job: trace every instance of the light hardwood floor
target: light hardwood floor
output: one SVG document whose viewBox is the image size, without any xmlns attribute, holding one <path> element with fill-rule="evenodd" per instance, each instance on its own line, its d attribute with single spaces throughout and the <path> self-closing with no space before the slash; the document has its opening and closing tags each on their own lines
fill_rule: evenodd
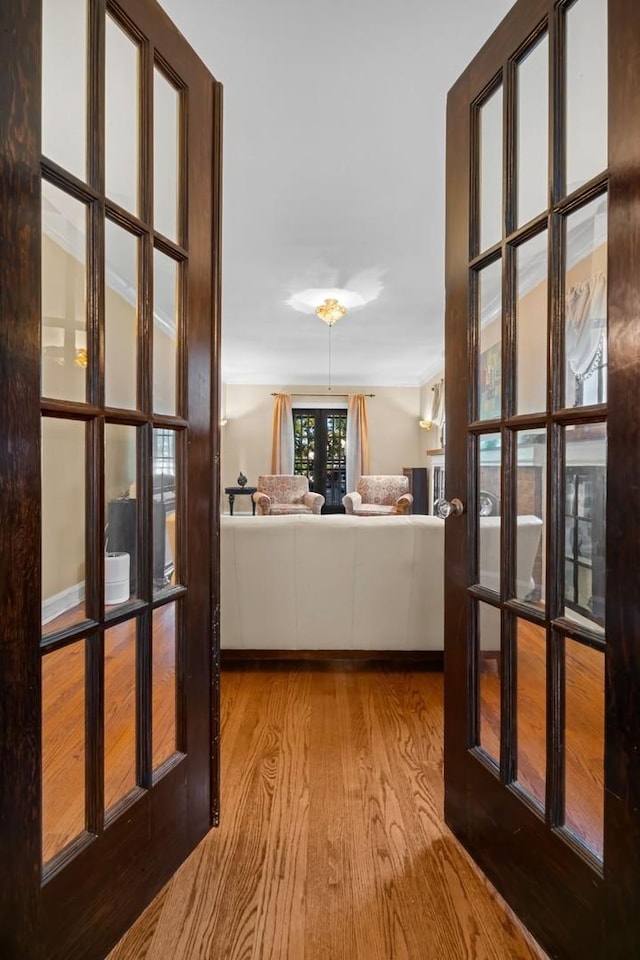
<svg viewBox="0 0 640 960">
<path fill-rule="evenodd" d="M 222 826 L 208 835 L 109 956 L 111 960 L 180 960 L 272 958 L 278 960 L 538 960 L 545 956 L 449 832 L 442 819 L 443 789 L 442 751 L 443 683 L 442 674 L 290 667 L 285 669 L 227 670 L 222 675 Z"/>
</svg>

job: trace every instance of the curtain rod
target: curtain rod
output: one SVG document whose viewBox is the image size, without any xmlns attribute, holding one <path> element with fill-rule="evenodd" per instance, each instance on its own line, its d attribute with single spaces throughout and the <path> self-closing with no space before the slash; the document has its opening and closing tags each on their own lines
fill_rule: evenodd
<svg viewBox="0 0 640 960">
<path fill-rule="evenodd" d="M 334 397 L 347 398 L 352 395 L 356 395 L 357 394 L 331 393 L 324 394 L 320 393 L 292 393 L 291 397 L 302 397 L 325 398 L 332 398 Z M 376 395 L 372 393 L 367 394 L 362 395 L 369 398 L 374 398 Z M 272 392 L 271 396 L 281 395 L 278 392 Z"/>
</svg>

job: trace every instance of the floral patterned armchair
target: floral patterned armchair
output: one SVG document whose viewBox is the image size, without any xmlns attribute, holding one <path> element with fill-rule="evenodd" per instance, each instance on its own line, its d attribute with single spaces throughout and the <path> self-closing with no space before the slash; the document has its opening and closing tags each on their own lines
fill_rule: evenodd
<svg viewBox="0 0 640 960">
<path fill-rule="evenodd" d="M 320 494 L 309 492 L 309 484 L 307 476 L 297 475 L 267 475 L 258 477 L 257 490 L 252 496 L 256 506 L 256 513 L 260 515 L 308 514 L 320 514 L 325 498 Z"/>
<path fill-rule="evenodd" d="M 347 514 L 360 516 L 401 515 L 411 513 L 413 501 L 412 495 L 408 493 L 409 485 L 408 477 L 401 475 L 366 475 L 360 477 L 356 484 L 356 492 L 349 493 L 343 497 L 343 503 Z"/>
</svg>

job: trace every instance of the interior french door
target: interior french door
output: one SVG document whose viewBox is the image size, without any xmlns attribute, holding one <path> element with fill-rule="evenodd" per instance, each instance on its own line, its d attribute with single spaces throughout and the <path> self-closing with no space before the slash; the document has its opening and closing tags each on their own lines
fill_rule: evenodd
<svg viewBox="0 0 640 960">
<path fill-rule="evenodd" d="M 0 348 L 2 415 L 0 470 L 0 533 L 3 561 L 0 646 L 2 877 L 0 881 L 0 952 L 3 957 L 101 958 L 218 817 L 218 681 L 217 614 L 218 388 L 221 89 L 154 0 L 6 0 L 0 10 L 0 33 L 6 40 L 0 65 Z"/>
<path fill-rule="evenodd" d="M 553 957 L 574 960 L 635 957 L 640 943 L 640 763 L 640 624 L 638 592 L 640 516 L 634 502 L 640 485 L 640 317 L 639 312 L 640 78 L 640 7 L 629 0 L 519 0 L 449 93 L 447 128 L 446 353 L 447 407 L 446 495 L 450 501 L 446 532 L 446 600 L 445 815 L 450 826 Z M 487 493 L 501 505 L 497 516 L 482 509 Z"/>
</svg>

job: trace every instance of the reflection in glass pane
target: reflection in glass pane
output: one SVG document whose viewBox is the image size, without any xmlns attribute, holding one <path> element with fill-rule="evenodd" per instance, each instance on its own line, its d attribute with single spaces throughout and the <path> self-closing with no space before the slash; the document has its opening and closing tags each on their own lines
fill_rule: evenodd
<svg viewBox="0 0 640 960">
<path fill-rule="evenodd" d="M 565 616 L 601 633 L 605 615 L 606 531 L 606 479 L 607 445 L 606 425 L 602 423 L 566 427 L 565 435 Z"/>
<path fill-rule="evenodd" d="M 568 407 L 607 402 L 607 197 L 601 196 L 569 216 L 566 221 L 567 269 L 565 280 L 565 347 L 566 357 L 565 380 L 565 405 Z"/>
<path fill-rule="evenodd" d="M 178 235 L 179 185 L 179 169 L 180 163 L 179 140 L 180 96 L 177 90 L 165 77 L 156 66 L 154 72 L 154 112 L 153 116 L 154 136 L 154 229 L 177 243 L 181 239 Z"/>
<path fill-rule="evenodd" d="M 503 206 L 503 93 L 501 85 L 485 103 L 480 110 L 480 253 L 501 241 L 502 236 Z"/>
<path fill-rule="evenodd" d="M 517 413 L 545 412 L 547 405 L 547 383 L 548 289 L 547 234 L 546 230 L 516 249 L 516 326 L 517 348 Z"/>
<path fill-rule="evenodd" d="M 565 648 L 565 827 L 601 859 L 603 851 L 604 788 L 604 653 L 566 638 Z"/>
<path fill-rule="evenodd" d="M 543 627 L 518 619 L 516 636 L 517 716 L 517 781 L 544 809 L 545 803 L 546 759 L 546 632 Z"/>
<path fill-rule="evenodd" d="M 565 39 L 566 61 L 566 180 L 567 193 L 571 193 L 594 176 L 607 169 L 608 161 L 608 35 L 607 0 L 577 0 L 567 10 Z"/>
<path fill-rule="evenodd" d="M 105 631 L 104 640 L 104 806 L 106 812 L 136 787 L 136 619 L 131 619 Z"/>
<path fill-rule="evenodd" d="M 42 181 L 42 395 L 51 398 L 84 402 L 86 397 L 86 369 L 88 364 L 86 313 L 86 248 L 87 214 L 86 206 L 47 182 Z"/>
<path fill-rule="evenodd" d="M 153 555 L 154 559 L 153 586 L 155 596 L 168 587 L 176 584 L 177 548 L 176 550 L 178 521 L 177 514 L 178 441 L 176 431 L 157 428 L 153 430 L 153 451 L 152 455 L 153 483 Z"/>
<path fill-rule="evenodd" d="M 518 65 L 518 172 L 517 176 L 518 190 L 518 224 L 523 225 L 547 209 L 549 200 L 548 191 L 548 83 L 549 73 L 548 38 L 546 34 Z"/>
<path fill-rule="evenodd" d="M 516 540 L 516 577 L 515 594 L 516 598 L 544 610 L 545 600 L 545 546 L 546 540 L 544 524 L 546 489 L 546 430 L 538 429 L 516 433 L 517 441 L 516 509 L 517 513 Z"/>
<path fill-rule="evenodd" d="M 42 45 L 42 153 L 81 179 L 86 179 L 87 99 L 87 0 L 43 0 L 42 11 L 43 22 Z"/>
<path fill-rule="evenodd" d="M 44 655 L 42 661 L 42 860 L 44 865 L 85 830 L 85 640 Z"/>
<path fill-rule="evenodd" d="M 500 594 L 501 582 L 500 560 L 501 556 L 500 540 L 501 536 L 501 441 L 499 433 L 485 435 L 479 438 L 479 503 L 478 507 L 479 571 L 478 583 Z"/>
<path fill-rule="evenodd" d="M 41 463 L 42 467 L 42 613 L 43 633 L 50 633 L 85 620 L 85 470 L 86 454 L 84 422 L 42 417 Z"/>
<path fill-rule="evenodd" d="M 154 610 L 152 625 L 152 767 L 154 771 L 177 750 L 177 720 L 176 711 L 177 701 L 176 678 L 176 603 L 171 603 Z"/>
<path fill-rule="evenodd" d="M 136 497 L 137 481 L 137 429 L 131 426 L 107 423 L 105 427 L 105 605 L 107 614 L 137 596 L 137 501 Z"/>
<path fill-rule="evenodd" d="M 479 744 L 485 752 L 499 764 L 500 758 L 501 702 L 501 639 L 500 610 L 485 603 L 478 603 L 478 670 L 480 727 Z"/>
<path fill-rule="evenodd" d="M 155 413 L 173 415 L 177 414 L 177 373 L 179 318 L 178 311 L 179 307 L 178 282 L 180 271 L 178 263 L 157 250 L 154 250 L 154 291 L 153 368 L 153 408 Z"/>
<path fill-rule="evenodd" d="M 138 239 L 107 219 L 105 229 L 105 402 L 107 406 L 136 410 L 138 310 Z"/>
<path fill-rule="evenodd" d="M 138 193 L 139 105 L 139 45 L 130 38 L 111 16 L 107 14 L 106 23 L 105 148 L 105 175 L 107 196 L 116 203 L 134 213 L 138 213 Z"/>
<path fill-rule="evenodd" d="M 479 323 L 478 352 L 478 419 L 484 420 L 501 418 L 502 386 L 502 265 L 500 260 L 479 271 L 478 280 Z"/>
</svg>

